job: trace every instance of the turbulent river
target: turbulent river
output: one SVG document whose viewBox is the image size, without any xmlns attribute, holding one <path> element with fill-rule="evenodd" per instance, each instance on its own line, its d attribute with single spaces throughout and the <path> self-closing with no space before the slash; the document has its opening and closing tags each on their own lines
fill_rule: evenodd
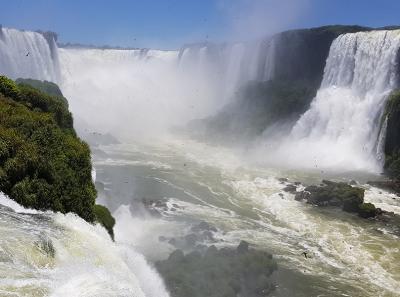
<svg viewBox="0 0 400 297">
<path fill-rule="evenodd" d="M 323 178 L 339 178 L 327 173 L 272 170 L 256 164 L 251 165 L 242 161 L 244 157 L 226 149 L 218 148 L 186 140 L 175 141 L 102 147 L 101 153 L 97 153 L 94 163 L 97 171 L 97 181 L 105 187 L 100 193 L 100 201 L 112 209 L 117 220 L 116 239 L 130 245 L 152 261 L 164 258 L 174 249 L 169 243 L 159 238 L 179 238 L 190 233 L 190 227 L 201 221 L 206 221 L 219 229 L 212 241 L 205 240 L 202 244 L 215 244 L 219 246 L 236 246 L 240 240 L 245 239 L 256 247 L 273 253 L 279 264 L 279 269 L 274 276 L 278 287 L 272 296 L 395 296 L 400 290 L 399 239 L 390 228 L 335 209 L 320 209 L 294 200 L 294 195 L 284 192 L 285 182 L 279 182 L 278 177 L 286 177 L 291 181 L 300 181 L 304 184 L 317 183 Z M 357 179 L 366 189 L 366 201 L 374 203 L 383 209 L 400 213 L 400 201 L 393 195 L 366 185 L 365 180 L 374 177 L 350 172 L 347 179 L 342 176 L 342 180 Z M 150 215 L 141 202 L 147 199 L 167 201 L 158 209 L 162 216 Z M 302 251 L 308 251 L 310 258 L 304 259 Z"/>
<path fill-rule="evenodd" d="M 24 209 L 0 193 L 0 245 L 0 296 L 10 296 L 149 297 L 169 296 L 162 279 L 154 267 L 154 262 L 166 258 L 175 248 L 192 249 L 184 243 L 196 225 L 204 221 L 216 228 L 210 236 L 195 243 L 199 248 L 210 245 L 236 247 L 241 240 L 246 240 L 255 248 L 271 252 L 278 263 L 278 269 L 272 276 L 277 287 L 272 296 L 280 297 L 305 296 L 400 296 L 400 250 L 399 231 L 391 225 L 364 219 L 337 209 L 319 208 L 295 200 L 293 195 L 282 190 L 290 183 L 301 182 L 299 189 L 309 184 L 318 184 L 323 179 L 346 181 L 354 180 L 365 189 L 365 200 L 385 210 L 400 214 L 400 200 L 397 196 L 367 185 L 367 180 L 377 180 L 381 176 L 364 173 L 368 171 L 378 172 L 381 168 L 381 137 L 385 129 L 379 125 L 388 92 L 397 87 L 396 67 L 400 42 L 400 30 L 341 35 L 332 45 L 322 85 L 310 108 L 297 123 L 288 140 L 277 149 L 237 150 L 213 146 L 178 137 L 165 138 L 171 127 L 181 126 L 192 120 L 211 115 L 225 104 L 240 82 L 256 79 L 266 80 L 273 78 L 275 48 L 273 41 L 263 55 L 258 54 L 259 47 L 240 44 L 220 48 L 217 56 L 211 48 L 200 46 L 179 51 L 78 49 L 58 48 L 53 39 L 47 40 L 41 34 L 2 28 L 0 38 L 0 72 L 12 78 L 25 77 L 57 82 L 68 99 L 78 132 L 84 138 L 99 132 L 112 134 L 128 140 L 154 136 L 158 140 L 93 147 L 93 163 L 96 170 L 96 184 L 99 195 L 98 202 L 109 207 L 116 219 L 115 234 L 116 241 L 112 242 L 103 227 L 88 224 L 73 214 L 64 215 Z M 308 170 L 289 170 L 273 169 L 284 163 L 290 164 L 284 168 L 313 168 Z M 278 166 L 272 167 L 254 160 L 263 160 Z M 356 167 L 361 172 L 349 172 Z M 315 168 L 317 160 L 321 167 Z"/>
</svg>

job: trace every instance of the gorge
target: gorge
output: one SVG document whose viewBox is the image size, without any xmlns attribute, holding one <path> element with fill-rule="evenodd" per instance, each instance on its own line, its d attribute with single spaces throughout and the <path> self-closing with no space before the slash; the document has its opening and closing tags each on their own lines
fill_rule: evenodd
<svg viewBox="0 0 400 297">
<path fill-rule="evenodd" d="M 93 176 L 98 195 L 97 203 L 108 207 L 116 220 L 114 243 L 100 225 L 93 225 L 72 214 L 25 208 L 4 195 L 0 195 L 0 276 L 0 294 L 7 296 L 72 296 L 129 296 L 172 297 L 193 294 L 216 296 L 396 296 L 400 293 L 399 244 L 400 200 L 396 194 L 366 183 L 371 180 L 387 181 L 381 174 L 388 171 L 396 178 L 400 139 L 397 134 L 399 119 L 397 90 L 400 82 L 400 28 L 390 27 L 377 29 L 355 26 L 328 26 L 316 28 L 286 31 L 253 42 L 214 44 L 210 43 L 188 44 L 177 50 L 97 48 L 59 45 L 54 33 L 23 31 L 1 27 L 0 32 L 0 74 L 15 80 L 19 78 L 50 81 L 58 85 L 68 102 L 77 134 L 89 143 L 92 152 Z M 345 184 L 344 189 L 361 189 L 364 204 L 371 203 L 384 212 L 384 216 L 368 219 L 331 207 L 315 207 L 309 200 L 295 198 L 311 185 L 329 184 L 328 179 Z M 210 267 L 215 258 L 221 269 L 233 269 L 245 262 L 260 275 L 237 270 L 244 283 L 235 286 L 236 278 L 226 279 L 215 271 L 216 283 L 207 277 Z M 263 270 L 256 265 L 258 259 L 265 264 Z M 202 293 L 208 286 L 214 289 L 212 293 Z M 185 283 L 175 279 L 184 276 Z"/>
</svg>

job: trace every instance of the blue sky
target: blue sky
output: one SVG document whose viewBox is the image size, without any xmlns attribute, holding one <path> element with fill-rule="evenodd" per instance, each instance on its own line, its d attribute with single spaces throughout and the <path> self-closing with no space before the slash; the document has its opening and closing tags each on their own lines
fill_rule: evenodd
<svg viewBox="0 0 400 297">
<path fill-rule="evenodd" d="M 400 0 L 157 0 L 9 0 L 0 0 L 0 23 L 6 27 L 34 30 L 40 29 L 58 32 L 61 42 L 74 42 L 101 45 L 105 44 L 137 47 L 176 48 L 185 43 L 207 40 L 216 41 L 249 39 L 287 29 L 317 26 L 331 24 L 356 24 L 370 26 L 382 26 L 392 24 L 400 24 Z"/>
</svg>

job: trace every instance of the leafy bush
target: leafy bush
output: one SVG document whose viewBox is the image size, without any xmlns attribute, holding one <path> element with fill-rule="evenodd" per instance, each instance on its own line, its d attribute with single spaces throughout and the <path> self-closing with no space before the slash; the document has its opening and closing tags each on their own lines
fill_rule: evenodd
<svg viewBox="0 0 400 297">
<path fill-rule="evenodd" d="M 91 176 L 91 160 L 89 146 L 79 139 L 76 135 L 72 125 L 72 117 L 67 108 L 67 104 L 57 97 L 45 94 L 38 90 L 25 84 L 18 85 L 8 78 L 0 76 L 0 190 L 19 203 L 27 207 L 43 210 L 50 210 L 64 212 L 73 212 L 92 223 L 95 219 L 94 208 L 96 192 Z"/>
<path fill-rule="evenodd" d="M 0 76 L 0 93 L 7 97 L 14 98 L 14 100 L 18 99 L 20 95 L 19 92 L 19 90 L 16 84 L 10 79 L 4 76 Z"/>
<path fill-rule="evenodd" d="M 32 87 L 48 95 L 57 97 L 57 98 L 61 99 L 64 103 L 68 104 L 67 100 L 63 95 L 58 85 L 52 82 L 46 81 L 42 81 L 31 79 L 24 79 L 20 78 L 15 81 L 19 85 L 27 85 Z"/>
</svg>

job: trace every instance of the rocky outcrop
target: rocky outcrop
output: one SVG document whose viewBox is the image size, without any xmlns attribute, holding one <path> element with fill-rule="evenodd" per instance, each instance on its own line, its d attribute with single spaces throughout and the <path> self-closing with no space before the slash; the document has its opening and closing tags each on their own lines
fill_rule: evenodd
<svg viewBox="0 0 400 297">
<path fill-rule="evenodd" d="M 364 203 L 364 189 L 352 186 L 346 183 L 323 180 L 321 185 L 314 185 L 306 187 L 304 190 L 296 193 L 295 199 L 299 201 L 304 200 L 308 203 L 318 206 L 331 206 L 338 207 L 347 212 L 357 213 L 360 217 L 367 218 L 374 217 L 382 212 L 379 208 L 375 208 L 374 204 L 368 203 Z"/>
<path fill-rule="evenodd" d="M 203 254 L 196 251 L 185 255 L 181 250 L 176 250 L 171 254 L 167 260 L 156 262 L 156 268 L 163 277 L 168 289 L 173 297 L 202 297 L 206 296 L 215 297 L 235 297 L 239 296 L 254 297 L 262 297 L 269 296 L 273 291 L 275 287 L 270 278 L 271 274 L 277 269 L 277 265 L 271 254 L 250 248 L 248 242 L 242 241 L 236 249 L 230 248 L 224 248 L 218 249 L 214 246 L 210 246 Z"/>
</svg>

